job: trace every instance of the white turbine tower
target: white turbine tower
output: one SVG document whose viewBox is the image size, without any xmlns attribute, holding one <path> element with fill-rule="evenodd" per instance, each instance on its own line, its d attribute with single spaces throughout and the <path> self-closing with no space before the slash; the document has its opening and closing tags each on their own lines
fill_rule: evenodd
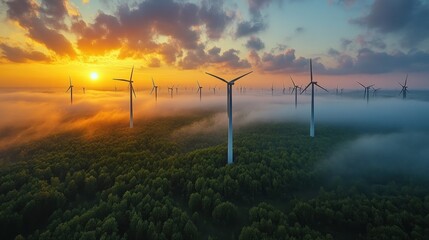
<svg viewBox="0 0 429 240">
<path fill-rule="evenodd" d="M 408 90 L 407 87 L 408 89 L 407 83 L 408 75 L 407 73 L 406 77 L 404 85 L 403 86 L 400 82 L 399 84 L 401 85 L 402 89 L 400 93 L 401 94 L 403 95 L 403 99 L 406 99 Z"/>
<path fill-rule="evenodd" d="M 299 90 L 302 88 L 300 87 L 294 83 L 294 82 L 291 76 L 290 77 L 290 78 L 293 84 L 292 93 L 291 91 L 292 95 L 295 91 L 295 108 L 297 108 L 297 100 L 298 90 Z"/>
<path fill-rule="evenodd" d="M 155 101 L 157 101 L 158 93 L 158 86 L 156 85 L 155 84 L 153 77 L 152 80 L 153 87 L 150 93 L 150 94 L 154 93 L 152 92 L 155 91 Z"/>
<path fill-rule="evenodd" d="M 131 74 L 129 79 L 126 79 L 116 78 L 112 80 L 128 82 L 129 83 L 130 99 L 130 128 L 133 128 L 133 99 L 132 97 L 133 93 L 135 98 L 136 96 L 133 86 L 133 79 L 132 81 L 134 67 L 133 65 L 132 69 Z"/>
<path fill-rule="evenodd" d="M 305 92 L 310 85 L 311 85 L 311 113 L 310 132 L 310 137 L 314 137 L 315 135 L 315 128 L 314 111 L 314 97 L 315 87 L 313 86 L 317 86 L 327 92 L 329 91 L 327 90 L 318 84 L 317 82 L 313 81 L 312 65 L 312 61 L 310 58 L 310 82 L 301 92 L 301 94 Z"/>
<path fill-rule="evenodd" d="M 69 87 L 66 91 L 66 94 L 70 89 L 70 104 L 73 104 L 73 89 L 74 85 L 73 87 L 72 82 L 70 75 L 69 77 Z"/>
<path fill-rule="evenodd" d="M 232 98 L 233 86 L 236 81 L 245 76 L 253 72 L 251 71 L 234 79 L 230 81 L 228 81 L 222 78 L 212 74 L 206 72 L 206 75 L 207 74 L 220 80 L 226 83 L 227 85 L 227 105 L 228 125 L 228 164 L 232 164 L 233 162 L 233 135 L 232 114 Z"/>
<path fill-rule="evenodd" d="M 199 81 L 197 81 L 198 87 L 197 93 L 199 93 L 199 96 L 201 102 L 202 96 L 202 88 L 204 87 L 200 86 Z"/>
</svg>

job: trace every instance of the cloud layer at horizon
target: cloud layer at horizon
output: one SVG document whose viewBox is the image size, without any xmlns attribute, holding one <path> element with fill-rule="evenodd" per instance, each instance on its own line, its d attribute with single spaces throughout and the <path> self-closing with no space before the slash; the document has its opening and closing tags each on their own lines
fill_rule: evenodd
<svg viewBox="0 0 429 240">
<path fill-rule="evenodd" d="M 131 4 L 122 2 L 91 6 L 108 6 L 89 15 L 86 8 L 97 2 L 91 1 L 81 6 L 75 2 L 66 0 L 37 2 L 32 0 L 8 0 L 2 2 L 3 13 L 9 22 L 2 23 L 23 32 L 29 41 L 17 42 L 4 36 L 0 48 L 2 55 L 2 61 L 18 63 L 29 62 L 51 62 L 63 59 L 84 61 L 86 56 L 104 56 L 113 54 L 116 59 L 144 59 L 147 67 L 155 67 L 168 66 L 181 69 L 199 69 L 208 65 L 227 70 L 236 70 L 244 68 L 253 68 L 262 73 L 297 73 L 308 71 L 308 59 L 313 58 L 320 74 L 333 75 L 360 74 L 376 74 L 398 72 L 428 72 L 429 66 L 429 37 L 429 2 L 421 0 L 369 0 L 364 3 L 352 0 L 326 1 L 329 10 L 338 12 L 355 11 L 353 16 L 343 20 L 356 30 L 344 35 L 338 35 L 336 43 L 309 53 L 301 46 L 287 45 L 288 47 L 278 48 L 278 44 L 283 44 L 290 37 L 282 33 L 274 21 L 281 20 L 270 16 L 305 5 L 312 6 L 313 1 L 271 0 L 249 0 L 238 3 L 225 0 L 207 1 L 149 0 L 141 1 Z M 302 26 L 302 22 L 283 22 L 302 38 L 310 38 L 313 30 Z M 271 36 L 280 35 L 276 38 Z"/>
</svg>

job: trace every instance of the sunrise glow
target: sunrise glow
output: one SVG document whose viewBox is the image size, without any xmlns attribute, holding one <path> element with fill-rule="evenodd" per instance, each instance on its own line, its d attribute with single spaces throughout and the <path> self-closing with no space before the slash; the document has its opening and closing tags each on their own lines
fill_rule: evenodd
<svg viewBox="0 0 429 240">
<path fill-rule="evenodd" d="M 94 81 L 98 79 L 99 78 L 99 74 L 96 72 L 91 72 L 90 75 L 90 79 Z"/>
</svg>

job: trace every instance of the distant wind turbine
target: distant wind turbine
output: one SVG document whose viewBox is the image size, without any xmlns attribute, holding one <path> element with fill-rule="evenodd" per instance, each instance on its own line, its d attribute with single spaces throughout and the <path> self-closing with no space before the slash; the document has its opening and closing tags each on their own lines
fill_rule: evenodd
<svg viewBox="0 0 429 240">
<path fill-rule="evenodd" d="M 202 88 L 203 88 L 199 83 L 199 81 L 197 81 L 198 87 L 197 93 L 199 93 L 199 96 L 201 102 L 202 96 Z"/>
<path fill-rule="evenodd" d="M 172 87 L 168 87 L 168 92 L 170 93 L 170 97 L 173 98 L 174 84 Z"/>
<path fill-rule="evenodd" d="M 298 90 L 301 90 L 301 87 L 300 87 L 294 83 L 294 82 L 291 76 L 290 77 L 290 78 L 293 84 L 292 93 L 292 95 L 295 91 L 295 108 L 297 108 L 297 100 Z"/>
<path fill-rule="evenodd" d="M 274 94 L 274 88 L 272 83 L 271 93 L 272 91 L 272 97 Z"/>
<path fill-rule="evenodd" d="M 72 82 L 70 75 L 69 77 L 69 87 L 66 92 L 68 92 L 70 89 L 70 104 L 73 104 L 73 89 L 74 85 L 73 87 Z"/>
<path fill-rule="evenodd" d="M 150 93 L 150 94 L 154 93 L 152 92 L 155 91 L 155 101 L 157 101 L 158 93 L 158 86 L 156 85 L 155 84 L 153 77 L 152 80 L 153 87 Z"/>
<path fill-rule="evenodd" d="M 310 137 L 314 137 L 315 135 L 315 129 L 314 112 L 314 94 L 315 90 L 314 86 L 317 86 L 322 89 L 328 92 L 328 90 L 319 85 L 317 82 L 313 81 L 312 62 L 311 58 L 310 60 L 310 82 L 301 92 L 301 94 L 305 92 L 310 85 L 311 85 L 311 113 L 310 132 Z"/>
<path fill-rule="evenodd" d="M 83 94 L 85 94 L 86 93 L 85 88 L 84 86 L 83 88 Z"/>
<path fill-rule="evenodd" d="M 372 88 L 373 90 L 373 97 L 375 97 L 378 91 L 382 89 L 380 88 Z"/>
<path fill-rule="evenodd" d="M 228 125 L 228 164 L 232 164 L 233 162 L 233 134 L 232 113 L 232 95 L 233 89 L 232 89 L 235 82 L 241 78 L 253 72 L 251 71 L 234 79 L 230 81 L 228 81 L 222 78 L 207 72 L 205 73 L 220 80 L 226 83 L 227 85 L 227 105 Z"/>
<path fill-rule="evenodd" d="M 135 98 L 136 96 L 133 86 L 133 79 L 132 81 L 134 67 L 133 65 L 132 69 L 131 74 L 129 79 L 126 79 L 116 78 L 112 80 L 128 82 L 129 83 L 130 99 L 130 128 L 134 128 L 133 127 L 133 93 Z"/>
<path fill-rule="evenodd" d="M 366 86 L 359 82 L 356 82 L 359 84 L 365 89 L 364 94 L 364 99 L 365 97 L 368 103 L 369 101 L 369 92 L 372 87 L 373 89 L 374 84 L 367 86 Z"/>
<path fill-rule="evenodd" d="M 283 91 L 282 89 L 283 95 L 285 95 L 286 89 L 284 82 L 283 83 Z"/>
<path fill-rule="evenodd" d="M 407 73 L 406 77 L 404 85 L 403 86 L 400 82 L 399 84 L 401 85 L 402 89 L 400 93 L 401 94 L 403 95 L 403 99 L 406 99 L 407 95 L 408 89 L 407 83 L 408 75 Z"/>
</svg>

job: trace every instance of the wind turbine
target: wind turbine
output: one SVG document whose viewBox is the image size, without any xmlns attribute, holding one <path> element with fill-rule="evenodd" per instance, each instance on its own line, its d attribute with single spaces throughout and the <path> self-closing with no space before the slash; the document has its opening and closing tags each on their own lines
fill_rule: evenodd
<svg viewBox="0 0 429 240">
<path fill-rule="evenodd" d="M 297 100 L 298 88 L 300 91 L 301 87 L 300 87 L 294 83 L 294 82 L 291 76 L 290 77 L 290 78 L 293 84 L 292 93 L 292 95 L 295 91 L 295 108 L 297 108 Z"/>
<path fill-rule="evenodd" d="M 199 81 L 197 81 L 198 87 L 197 93 L 199 93 L 199 96 L 201 102 L 202 96 L 202 88 L 204 87 L 200 86 Z"/>
<path fill-rule="evenodd" d="M 86 90 L 84 86 L 83 88 L 83 94 L 87 93 L 86 92 Z"/>
<path fill-rule="evenodd" d="M 227 105 L 228 125 L 228 164 L 232 164 L 233 162 L 233 134 L 232 113 L 232 98 L 233 86 L 236 81 L 245 76 L 253 72 L 251 71 L 232 80 L 228 81 L 222 78 L 207 72 L 205 73 L 220 80 L 226 83 L 227 85 Z"/>
<path fill-rule="evenodd" d="M 70 104 L 73 104 L 73 89 L 74 85 L 73 87 L 72 82 L 70 75 L 69 77 L 69 87 L 66 92 L 67 93 L 70 89 Z"/>
<path fill-rule="evenodd" d="M 406 77 L 404 85 L 403 86 L 400 82 L 399 84 L 401 85 L 402 89 L 400 93 L 398 94 L 401 94 L 402 92 L 403 98 L 404 99 L 406 99 L 407 93 L 408 92 L 407 87 L 408 89 L 407 83 L 408 75 L 407 73 Z"/>
<path fill-rule="evenodd" d="M 129 83 L 130 99 L 130 128 L 133 128 L 133 97 L 132 99 L 133 93 L 135 98 L 136 96 L 133 86 L 133 81 L 132 79 L 133 75 L 134 67 L 133 65 L 132 70 L 130 76 L 130 78 L 128 79 L 115 78 L 112 80 L 128 82 Z"/>
<path fill-rule="evenodd" d="M 175 89 L 176 89 L 176 95 L 178 95 L 178 84 Z"/>
<path fill-rule="evenodd" d="M 158 92 L 158 86 L 156 85 L 155 84 L 153 77 L 152 80 L 153 87 L 150 94 L 152 94 L 155 89 L 155 99 L 157 102 Z"/>
<path fill-rule="evenodd" d="M 168 87 L 168 91 L 170 94 L 171 98 L 173 98 L 174 84 L 172 87 Z"/>
<path fill-rule="evenodd" d="M 372 88 L 373 90 L 373 97 L 375 97 L 377 92 L 382 89 L 380 88 Z"/>
<path fill-rule="evenodd" d="M 370 85 L 371 86 L 366 86 L 359 82 L 356 82 L 359 84 L 365 89 L 364 94 L 364 98 L 366 97 L 368 103 L 369 101 L 369 92 L 372 87 L 373 89 L 374 84 Z"/>
<path fill-rule="evenodd" d="M 301 92 L 301 94 L 306 91 L 309 86 L 311 85 L 311 113 L 310 132 L 310 137 L 314 137 L 315 135 L 315 131 L 314 110 L 314 94 L 315 90 L 314 86 L 317 86 L 322 89 L 328 92 L 328 90 L 319 85 L 317 82 L 313 81 L 312 62 L 311 58 L 310 60 L 310 82 Z"/>
<path fill-rule="evenodd" d="M 274 95 L 274 91 L 273 82 L 272 85 L 272 89 L 271 87 L 272 97 Z"/>
</svg>

